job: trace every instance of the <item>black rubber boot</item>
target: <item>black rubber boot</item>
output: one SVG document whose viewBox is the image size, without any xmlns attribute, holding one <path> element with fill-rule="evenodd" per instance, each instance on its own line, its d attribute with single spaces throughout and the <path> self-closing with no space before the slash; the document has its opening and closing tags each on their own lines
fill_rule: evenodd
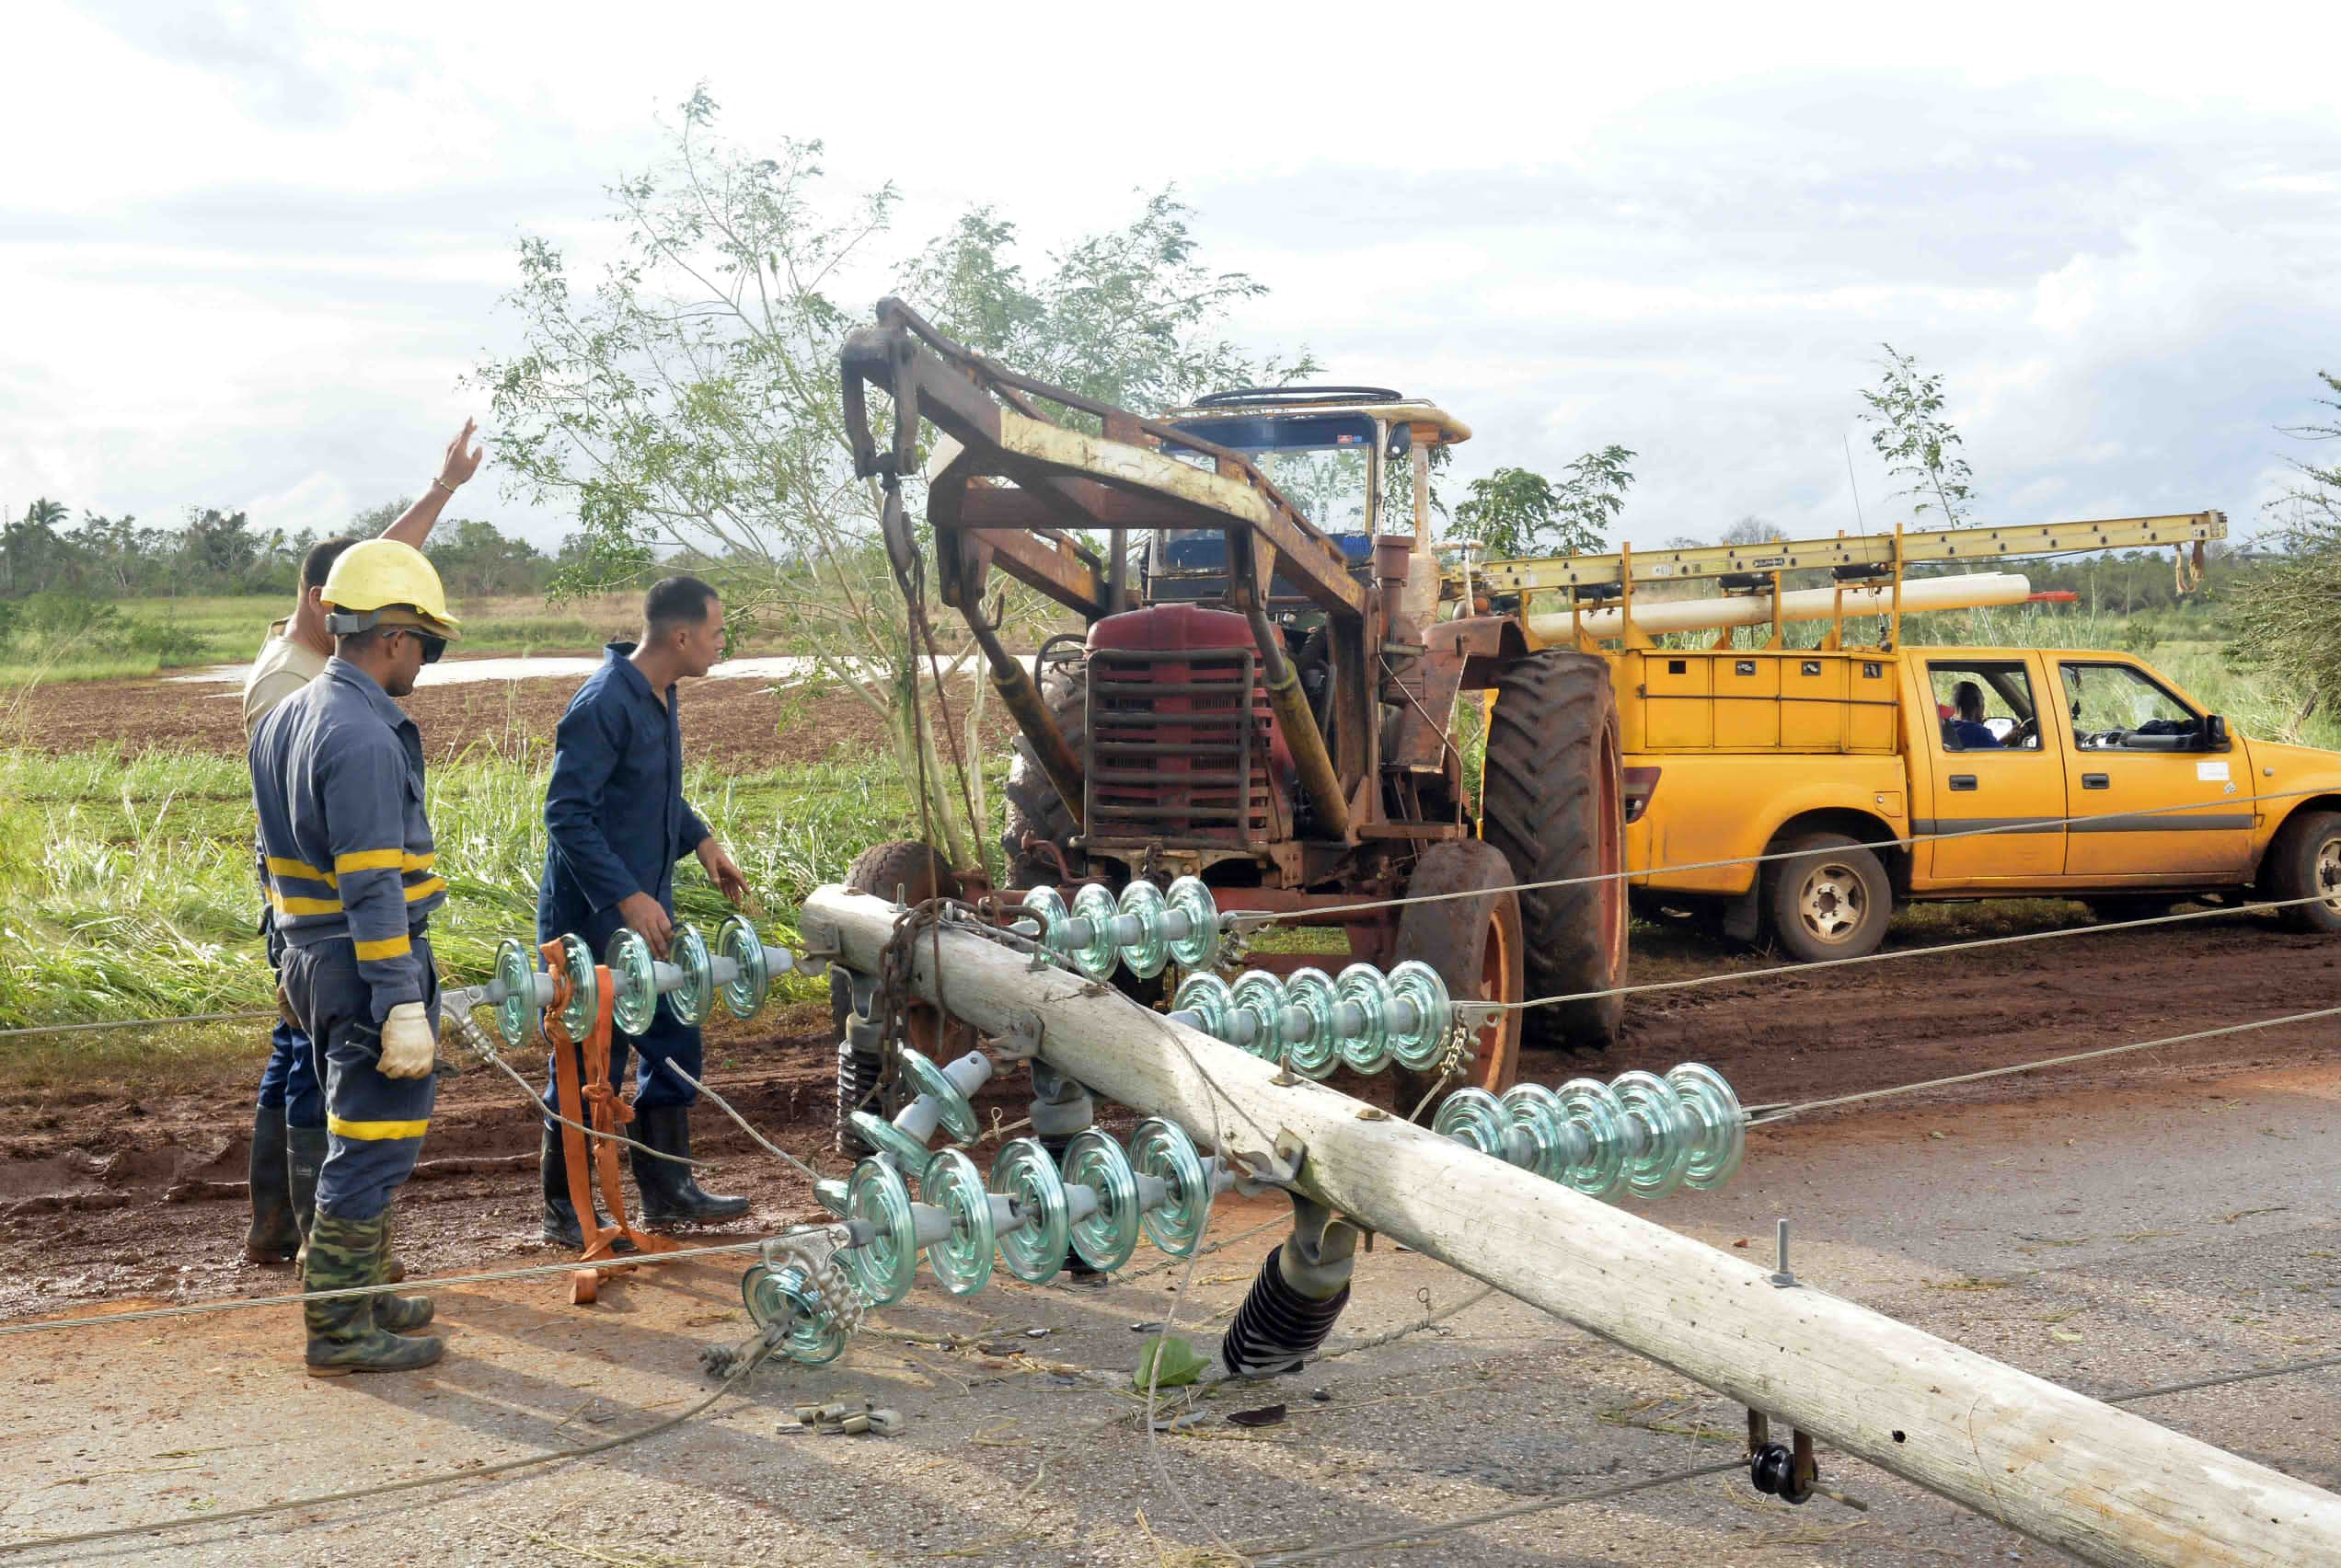
<svg viewBox="0 0 2341 1568">
<path fill-rule="evenodd" d="M 376 1320 L 376 1303 L 406 1299 L 376 1293 L 303 1303 L 307 1338 L 306 1362 L 311 1377 L 336 1377 L 356 1372 L 386 1372 L 416 1369 L 435 1363 L 444 1353 L 444 1342 L 435 1336 L 402 1337 Z M 377 1283 L 386 1248 L 386 1216 L 357 1222 L 320 1214 L 313 1218 L 305 1269 L 305 1286 L 311 1290 L 361 1289 Z"/>
<path fill-rule="evenodd" d="M 698 1185 L 691 1166 L 631 1148 L 631 1165 L 640 1197 L 643 1222 L 655 1228 L 737 1218 L 748 1212 L 748 1198 L 710 1194 Z M 690 1107 L 673 1105 L 637 1109 L 633 1133 L 638 1142 L 662 1153 L 687 1159 L 691 1157 Z"/>
<path fill-rule="evenodd" d="M 288 1125 L 286 1133 L 288 1180 L 293 1213 L 301 1244 L 296 1264 L 306 1265 L 306 1243 L 315 1214 L 318 1177 L 330 1142 L 327 1128 Z"/>
<path fill-rule="evenodd" d="M 251 1216 L 244 1247 L 245 1254 L 253 1263 L 272 1264 L 295 1261 L 302 1242 L 301 1231 L 295 1221 L 290 1179 L 284 1107 L 258 1106 L 251 1138 L 248 1174 Z"/>
<path fill-rule="evenodd" d="M 560 1130 L 548 1124 L 542 1128 L 540 1149 L 540 1171 L 543 1205 L 542 1238 L 548 1244 L 573 1251 L 582 1250 L 583 1243 L 582 1228 L 569 1191 L 564 1144 Z"/>
</svg>

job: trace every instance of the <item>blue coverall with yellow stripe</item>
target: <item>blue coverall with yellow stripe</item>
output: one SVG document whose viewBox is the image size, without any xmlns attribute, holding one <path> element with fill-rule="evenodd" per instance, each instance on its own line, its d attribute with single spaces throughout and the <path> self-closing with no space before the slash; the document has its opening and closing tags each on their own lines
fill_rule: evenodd
<svg viewBox="0 0 2341 1568">
<path fill-rule="evenodd" d="M 301 692 L 286 698 L 260 721 L 248 752 L 272 913 L 285 948 L 282 974 L 288 1002 L 322 1058 L 329 1147 L 318 1182 L 317 1212 L 339 1218 L 366 1220 L 380 1215 L 414 1168 L 435 1097 L 435 1077 L 392 1080 L 377 1071 L 382 1022 L 395 1005 L 421 1001 L 437 1024 L 438 986 L 426 932 L 429 916 L 447 896 L 423 808 L 424 760 L 417 727 L 369 675 L 338 657 Z"/>
</svg>

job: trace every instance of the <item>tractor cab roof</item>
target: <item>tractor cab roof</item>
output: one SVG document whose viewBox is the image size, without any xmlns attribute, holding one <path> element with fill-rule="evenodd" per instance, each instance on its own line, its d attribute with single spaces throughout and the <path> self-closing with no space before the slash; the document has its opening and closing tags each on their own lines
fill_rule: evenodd
<svg viewBox="0 0 2341 1568">
<path fill-rule="evenodd" d="M 1215 444 L 1239 450 L 1291 449 L 1297 447 L 1337 448 L 1365 444 L 1361 437 L 1375 423 L 1390 429 L 1405 424 L 1425 445 L 1445 446 L 1470 439 L 1470 427 L 1426 399 L 1408 398 L 1392 389 L 1356 386 L 1293 386 L 1239 388 L 1209 394 L 1191 405 L 1168 410 L 1164 421 Z"/>
</svg>

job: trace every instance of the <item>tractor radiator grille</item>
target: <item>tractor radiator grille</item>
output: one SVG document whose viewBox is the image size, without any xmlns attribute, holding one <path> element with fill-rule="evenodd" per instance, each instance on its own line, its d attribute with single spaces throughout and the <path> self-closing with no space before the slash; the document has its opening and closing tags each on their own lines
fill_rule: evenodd
<svg viewBox="0 0 2341 1568">
<path fill-rule="evenodd" d="M 1100 650 L 1089 654 L 1087 823 L 1090 841 L 1159 840 L 1173 845 L 1250 847 L 1271 837 L 1270 714 L 1251 649 Z"/>
</svg>

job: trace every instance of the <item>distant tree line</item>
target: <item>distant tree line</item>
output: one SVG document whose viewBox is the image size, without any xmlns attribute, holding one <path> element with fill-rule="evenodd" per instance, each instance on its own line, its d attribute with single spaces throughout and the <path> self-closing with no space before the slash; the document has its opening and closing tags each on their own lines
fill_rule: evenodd
<svg viewBox="0 0 2341 1568">
<path fill-rule="evenodd" d="M 112 518 L 85 510 L 76 523 L 63 503 L 41 497 L 0 530 L 0 602 L 47 596 L 104 600 L 167 596 L 292 593 L 302 559 L 321 535 L 258 527 L 246 512 L 190 507 L 179 527 L 146 525 L 129 514 Z M 566 559 L 582 550 L 574 540 L 551 557 L 479 519 L 444 519 L 433 532 L 429 552 L 450 593 L 458 597 L 543 594 Z M 343 532 L 366 537 L 377 534 L 410 504 L 403 498 L 360 513 Z"/>
</svg>

